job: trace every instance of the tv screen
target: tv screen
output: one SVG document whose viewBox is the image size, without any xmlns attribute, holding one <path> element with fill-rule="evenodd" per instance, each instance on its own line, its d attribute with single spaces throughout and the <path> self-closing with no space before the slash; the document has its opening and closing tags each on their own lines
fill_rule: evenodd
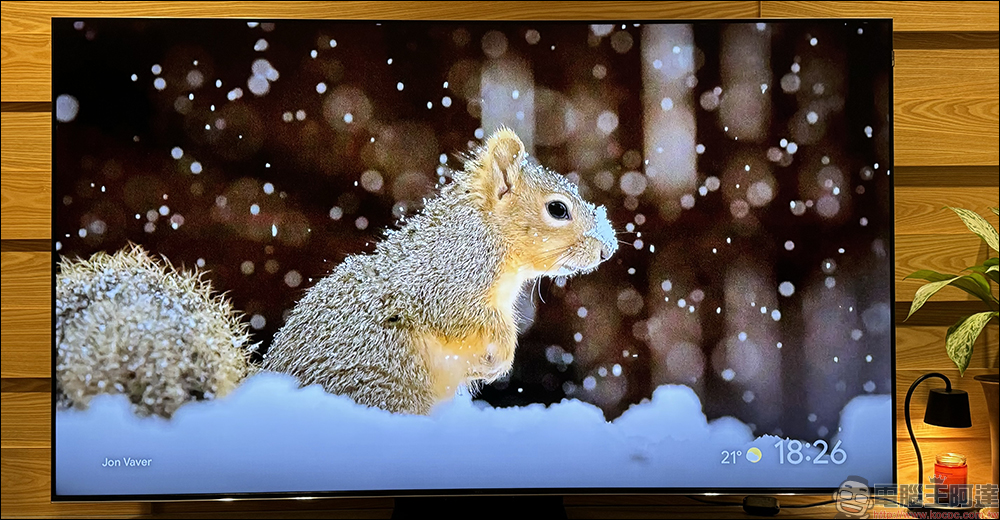
<svg viewBox="0 0 1000 520">
<path fill-rule="evenodd" d="M 814 492 L 834 489 L 852 475 L 884 484 L 894 481 L 894 417 L 891 21 L 885 20 L 618 21 L 605 23 L 56 18 L 52 21 L 54 208 L 53 492 L 55 500 L 500 492 Z"/>
</svg>

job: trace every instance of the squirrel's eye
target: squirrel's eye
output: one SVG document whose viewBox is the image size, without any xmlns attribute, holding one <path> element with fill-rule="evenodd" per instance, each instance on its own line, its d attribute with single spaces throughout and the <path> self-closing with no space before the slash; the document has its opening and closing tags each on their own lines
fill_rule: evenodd
<svg viewBox="0 0 1000 520">
<path fill-rule="evenodd" d="M 559 220 L 569 220 L 570 216 L 569 211 L 565 203 L 558 201 L 552 201 L 547 204 L 547 210 L 552 217 Z"/>
</svg>

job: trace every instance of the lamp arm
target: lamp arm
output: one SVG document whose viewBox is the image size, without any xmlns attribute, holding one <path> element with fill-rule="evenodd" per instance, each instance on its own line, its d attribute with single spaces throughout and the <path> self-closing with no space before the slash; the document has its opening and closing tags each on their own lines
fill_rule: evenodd
<svg viewBox="0 0 1000 520">
<path fill-rule="evenodd" d="M 910 415 L 910 404 L 912 395 L 919 384 L 928 379 L 937 377 L 943 380 L 946 385 L 946 391 L 951 392 L 951 384 L 949 379 L 944 375 L 940 373 L 929 373 L 921 376 L 912 383 L 905 397 L 904 410 L 905 420 L 908 432 L 916 454 L 918 469 L 918 482 L 919 486 L 918 497 L 918 505 L 922 505 L 923 501 L 923 475 L 922 458 L 912 427 Z"/>
</svg>

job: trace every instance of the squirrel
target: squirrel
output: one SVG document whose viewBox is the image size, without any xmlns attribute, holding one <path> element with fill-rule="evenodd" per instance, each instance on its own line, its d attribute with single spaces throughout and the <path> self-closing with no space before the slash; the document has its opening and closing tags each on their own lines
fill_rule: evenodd
<svg viewBox="0 0 1000 520">
<path fill-rule="evenodd" d="M 261 369 L 295 375 L 302 386 L 319 383 L 330 393 L 345 395 L 359 403 L 395 412 L 426 415 L 435 404 L 453 396 L 461 386 L 473 390 L 511 371 L 517 339 L 515 302 L 523 285 L 542 276 L 567 276 L 592 271 L 617 251 L 617 238 L 604 209 L 581 199 L 576 186 L 560 175 L 528 160 L 523 143 L 512 130 L 500 128 L 477 150 L 464 156 L 464 171 L 453 172 L 453 180 L 400 228 L 388 231 L 373 253 L 350 256 L 305 293 L 273 340 L 261 367 L 249 364 L 250 344 L 246 325 L 225 298 L 215 294 L 199 272 L 180 271 L 149 256 L 140 246 L 132 245 L 112 255 L 100 252 L 86 260 L 61 259 L 56 284 L 57 406 L 83 408 L 98 393 L 126 394 L 137 414 L 170 417 L 183 403 L 226 395 L 248 375 Z"/>
<path fill-rule="evenodd" d="M 249 363 L 249 354 L 256 345 L 250 345 L 247 328 L 228 300 L 212 292 L 211 283 L 201 277 L 204 273 L 177 270 L 165 258 L 163 263 L 151 257 L 141 246 L 131 244 L 113 255 L 98 252 L 88 260 L 61 258 L 56 279 L 55 311 L 56 381 L 56 403 L 59 408 L 86 408 L 91 398 L 101 393 L 126 394 L 138 416 L 158 415 L 169 419 L 186 402 L 223 396 L 235 388 L 253 368 Z"/>
<path fill-rule="evenodd" d="M 511 371 L 517 339 L 515 302 L 524 284 L 543 276 L 569 276 L 592 271 L 617 251 L 617 238 L 604 209 L 582 199 L 576 186 L 560 175 L 528 159 L 524 145 L 513 131 L 502 126 L 479 148 L 463 157 L 465 170 L 453 172 L 453 180 L 398 229 L 388 231 L 373 253 L 350 256 L 309 290 L 295 306 L 264 357 L 262 369 L 294 375 L 303 386 L 319 383 L 329 393 L 349 396 L 358 403 L 400 413 L 427 415 L 434 405 L 453 396 L 461 386 L 475 392 L 480 384 L 492 382 Z"/>
</svg>

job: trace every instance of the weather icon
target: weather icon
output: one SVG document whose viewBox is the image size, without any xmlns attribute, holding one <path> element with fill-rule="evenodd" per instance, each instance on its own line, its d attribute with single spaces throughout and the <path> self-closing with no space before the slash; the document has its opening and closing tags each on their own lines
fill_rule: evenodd
<svg viewBox="0 0 1000 520">
<path fill-rule="evenodd" d="M 746 454 L 746 458 L 749 462 L 753 463 L 757 463 L 761 460 L 762 454 L 760 450 L 756 447 L 753 447 L 748 450 Z"/>
</svg>

